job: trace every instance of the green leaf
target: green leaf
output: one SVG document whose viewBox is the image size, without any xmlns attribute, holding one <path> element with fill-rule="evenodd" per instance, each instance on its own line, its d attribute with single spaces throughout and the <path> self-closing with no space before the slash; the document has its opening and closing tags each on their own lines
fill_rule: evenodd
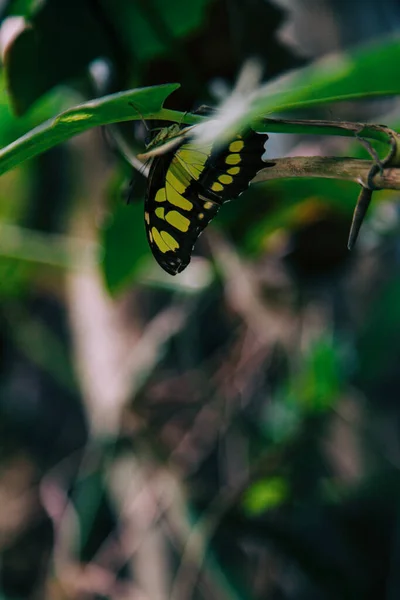
<svg viewBox="0 0 400 600">
<path fill-rule="evenodd" d="M 281 477 L 272 477 L 266 479 L 260 480 L 254 483 L 246 492 L 243 498 L 243 507 L 246 513 L 253 516 L 279 506 L 288 498 L 289 491 L 287 482 Z"/>
<path fill-rule="evenodd" d="M 117 293 L 141 271 L 145 262 L 152 258 L 145 233 L 144 220 L 144 210 L 142 202 L 135 202 L 131 204 L 118 206 L 111 218 L 105 222 L 102 232 L 102 238 L 104 247 L 102 264 L 104 277 L 108 290 L 113 294 Z"/>
<path fill-rule="evenodd" d="M 96 99 L 67 110 L 37 127 L 0 151 L 0 175 L 24 161 L 37 155 L 64 141 L 92 127 L 104 125 L 111 123 L 125 121 L 140 117 L 151 118 L 154 113 L 159 114 L 166 98 L 179 87 L 179 84 L 166 84 L 162 85 L 126 91 Z M 172 118 L 175 111 L 165 111 L 165 119 L 170 112 Z"/>
</svg>

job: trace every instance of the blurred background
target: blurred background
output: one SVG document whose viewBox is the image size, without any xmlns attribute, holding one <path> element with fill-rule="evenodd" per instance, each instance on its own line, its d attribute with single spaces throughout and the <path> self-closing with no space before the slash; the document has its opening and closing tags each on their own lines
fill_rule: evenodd
<svg viewBox="0 0 400 600">
<path fill-rule="evenodd" d="M 355 251 L 348 253 L 346 243 L 358 186 L 338 181 L 293 179 L 252 186 L 238 201 L 225 205 L 199 241 L 191 264 L 182 275 L 172 278 L 159 269 L 147 246 L 143 222 L 144 178 L 124 163 L 108 133 L 94 129 L 1 176 L 0 190 L 0 599 L 268 600 L 395 599 L 400 598 L 400 368 L 400 270 L 399 217 L 395 192 L 377 194 Z M 261 62 L 264 81 L 330 53 L 397 34 L 400 28 L 400 0 L 42 0 L 0 1 L 0 44 L 3 56 L 0 96 L 0 145 L 5 146 L 40 122 L 81 101 L 124 89 L 177 81 L 183 85 L 166 102 L 168 108 L 189 111 L 204 103 L 216 106 L 228 96 L 246 59 L 256 57 Z M 267 142 L 267 156 L 340 155 L 366 156 L 358 145 L 344 140 L 276 134 Z M 390 100 L 341 104 L 293 115 L 299 118 L 366 120 L 399 127 L 400 103 Z M 134 153 L 143 150 L 146 130 L 140 121 L 119 127 Z M 125 204 L 131 186 L 132 203 Z"/>
</svg>

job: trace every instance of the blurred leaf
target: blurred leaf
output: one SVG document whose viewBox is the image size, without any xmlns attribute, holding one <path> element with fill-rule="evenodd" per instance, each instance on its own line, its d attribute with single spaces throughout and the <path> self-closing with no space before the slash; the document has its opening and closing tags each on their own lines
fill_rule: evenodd
<svg viewBox="0 0 400 600">
<path fill-rule="evenodd" d="M 370 386 L 375 381 L 387 377 L 389 372 L 398 373 L 398 356 L 400 345 L 398 334 L 400 322 L 400 279 L 395 277 L 380 287 L 378 295 L 374 298 L 364 319 L 358 343 L 358 349 L 359 361 L 358 370 L 364 385 Z"/>
<path fill-rule="evenodd" d="M 105 494 L 104 475 L 103 473 L 104 465 L 102 464 L 104 457 L 100 455 L 92 457 L 92 460 L 96 460 L 98 464 L 91 472 L 81 474 L 75 485 L 72 495 L 72 501 L 78 517 L 79 523 L 79 539 L 74 540 L 79 543 L 77 549 L 78 554 L 82 554 L 94 525 L 103 498 Z"/>
<path fill-rule="evenodd" d="M 257 515 L 265 511 L 276 507 L 280 505 L 288 498 L 289 490 L 287 482 L 281 477 L 271 477 L 273 478 L 264 479 L 252 484 L 250 488 L 246 490 L 243 500 L 243 508 L 246 513 L 251 516 Z"/>
<path fill-rule="evenodd" d="M 19 350 L 37 366 L 52 376 L 52 378 L 67 390 L 74 391 L 76 388 L 76 383 L 75 376 L 65 343 L 49 326 L 40 319 L 31 315 L 24 304 L 15 302 L 6 308 L 6 314 L 8 319 L 13 323 L 12 332 L 12 336 L 15 343 Z"/>
<path fill-rule="evenodd" d="M 146 259 L 150 259 L 151 255 L 145 232 L 143 203 L 134 203 L 118 206 L 111 218 L 105 224 L 102 231 L 104 250 L 102 265 L 104 277 L 107 287 L 111 293 L 116 293 L 125 285 L 131 282 L 140 271 Z"/>
<path fill-rule="evenodd" d="M 25 133 L 45 120 L 64 110 L 77 102 L 77 94 L 68 89 L 59 89 L 48 95 L 44 98 L 27 114 L 22 117 L 16 117 L 12 112 L 10 105 L 10 97 L 8 93 L 4 79 L 4 73 L 0 71 L 0 121 L 1 125 L 0 132 L 0 146 L 4 146 L 11 143 L 17 138 Z"/>
<path fill-rule="evenodd" d="M 338 347 L 328 339 L 323 337 L 313 342 L 302 362 L 298 371 L 293 377 L 289 384 L 288 397 L 288 402 L 298 403 L 307 413 L 316 413 L 325 411 L 331 407 L 336 402 L 340 388 L 340 380 L 337 355 Z"/>
<path fill-rule="evenodd" d="M 51 234 L 20 227 L 12 224 L 0 221 L 0 256 L 16 259 L 30 263 L 40 263 L 67 269 L 83 270 L 92 268 L 95 264 L 96 248 L 94 244 L 78 239 L 59 234 Z"/>
<path fill-rule="evenodd" d="M 224 110 L 221 111 L 221 125 L 217 135 L 228 137 L 240 129 L 270 114 L 303 109 L 327 103 L 399 95 L 400 87 L 397 65 L 400 60 L 400 45 L 397 39 L 389 38 L 371 45 L 365 46 L 351 52 L 327 56 L 309 66 L 295 70 L 270 82 L 244 97 L 239 97 L 232 112 L 233 99 L 230 98 L 224 118 Z M 256 131 L 277 131 L 290 133 L 290 127 L 280 124 L 271 124 L 259 122 Z M 309 133 L 315 133 L 315 127 L 309 124 Z M 307 124 L 301 129 L 307 133 Z M 348 131 L 337 134 L 342 135 L 349 135 Z M 215 135 L 215 126 L 211 124 Z"/>
<path fill-rule="evenodd" d="M 351 52 L 328 56 L 314 64 L 294 72 L 286 78 L 282 77 L 280 85 L 277 81 L 266 85 L 260 93 L 263 97 L 258 108 L 264 112 L 268 109 L 268 105 L 275 105 L 276 101 L 273 96 L 279 97 L 279 110 L 303 107 L 340 100 L 351 99 L 362 99 L 386 95 L 398 95 L 400 91 L 400 84 L 396 65 L 400 59 L 400 45 L 398 39 L 392 38 L 387 38 L 359 48 Z"/>
<path fill-rule="evenodd" d="M 3 220 L 11 223 L 18 219 L 26 206 L 29 195 L 31 180 L 31 169 L 24 166 L 7 173 L 2 177 L 0 185 L 0 227 Z M 0 245 L 1 248 L 1 240 Z"/>
<path fill-rule="evenodd" d="M 36 4 L 36 10 L 24 27 L 6 48 L 4 62 L 8 88 L 16 114 L 22 114 L 43 94 L 56 85 L 72 77 L 80 75 L 88 64 L 97 57 L 112 54 L 111 42 L 102 22 L 91 8 L 91 4 L 83 0 L 48 0 Z"/>
<path fill-rule="evenodd" d="M 0 151 L 0 175 L 23 161 L 33 157 L 66 140 L 92 127 L 138 118 L 138 113 L 145 118 L 150 118 L 153 113 L 160 113 L 164 101 L 172 92 L 178 88 L 180 84 L 167 84 L 122 92 L 87 102 L 76 107 L 68 109 L 59 115 L 37 127 L 15 142 L 4 148 Z"/>
<path fill-rule="evenodd" d="M 0 10 L 0 18 L 3 18 L 3 16 L 12 16 L 16 15 L 21 16 L 29 16 L 34 10 L 37 0 L 7 0 L 3 3 L 6 4 Z"/>
<path fill-rule="evenodd" d="M 174 40 L 179 37 L 183 37 L 201 25 L 205 17 L 205 10 L 212 0 L 193 0 L 189 3 L 185 0 L 141 0 L 127 2 L 123 0 L 107 0 L 106 5 L 107 14 L 111 14 L 116 28 L 123 39 L 125 45 L 139 62 L 149 60 L 158 55 L 164 55 L 174 49 Z"/>
<path fill-rule="evenodd" d="M 400 82 L 398 76 L 397 64 L 400 59 L 400 45 L 398 39 L 392 38 L 387 38 L 353 51 L 334 55 L 330 55 L 311 65 L 295 71 L 288 75 L 271 82 L 261 88 L 258 93 L 253 105 L 254 112 L 266 113 L 271 110 L 276 111 L 304 108 L 324 103 L 348 99 L 363 99 L 386 95 L 398 95 L 400 91 Z"/>
<path fill-rule="evenodd" d="M 32 266 L 25 262 L 0 256 L 0 298 L 11 296 L 18 297 L 27 287 L 32 271 Z"/>
<path fill-rule="evenodd" d="M 288 233 L 319 217 L 328 211 L 333 210 L 339 214 L 348 215 L 349 227 L 351 220 L 351 215 L 356 201 L 358 188 L 355 184 L 336 180 L 320 179 L 293 178 L 285 180 L 273 181 L 267 183 L 252 185 L 250 191 L 233 202 L 225 204 L 220 212 L 216 225 L 224 227 L 234 239 L 235 243 L 242 252 L 254 256 L 266 251 L 273 236 L 280 231 Z"/>
<path fill-rule="evenodd" d="M 320 415 L 329 410 L 338 400 L 343 383 L 339 366 L 339 355 L 340 347 L 337 342 L 326 337 L 322 337 L 313 341 L 307 351 L 301 354 L 297 359 L 293 371 L 288 379 L 284 381 L 275 396 L 266 408 L 264 428 L 274 442 L 283 442 L 291 438 L 297 433 L 302 422 L 306 416 Z"/>
<path fill-rule="evenodd" d="M 206 7 L 210 0 L 194 0 L 189 4 L 184 0 L 171 0 L 167 3 L 162 0 L 131 1 L 117 0 L 102 2 L 83 0 L 46 0 L 31 7 L 30 3 L 13 6 L 14 14 L 28 14 L 29 20 L 7 48 L 5 55 L 5 65 L 8 87 L 16 114 L 22 114 L 40 97 L 54 86 L 81 75 L 90 62 L 99 57 L 108 57 L 121 67 L 130 60 L 123 55 L 127 50 L 138 60 L 143 61 L 172 51 L 179 59 L 179 49 L 175 48 L 174 39 L 186 35 L 202 23 Z"/>
</svg>

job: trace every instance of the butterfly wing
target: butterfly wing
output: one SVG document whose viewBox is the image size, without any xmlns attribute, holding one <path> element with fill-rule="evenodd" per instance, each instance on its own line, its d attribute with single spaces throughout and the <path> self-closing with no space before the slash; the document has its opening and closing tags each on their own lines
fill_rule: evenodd
<svg viewBox="0 0 400 600">
<path fill-rule="evenodd" d="M 260 170 L 268 165 L 261 159 L 265 151 L 265 145 L 268 135 L 257 133 L 250 129 L 238 135 L 224 147 L 218 147 L 212 151 L 207 161 L 203 172 L 199 179 L 199 183 L 205 194 L 211 198 L 216 195 L 221 203 L 236 199 L 241 193 L 247 189 L 251 181 Z"/>
<path fill-rule="evenodd" d="M 145 223 L 148 240 L 153 254 L 160 266 L 170 274 L 174 275 L 184 270 L 190 261 L 194 244 L 201 233 L 218 211 L 219 203 L 203 199 L 199 195 L 198 183 L 199 175 L 210 153 L 205 156 L 196 150 L 185 148 L 186 144 L 181 144 L 183 155 L 179 153 L 179 149 L 154 158 L 150 170 L 145 205 Z M 190 156 L 185 151 L 193 152 Z"/>
<path fill-rule="evenodd" d="M 189 263 L 194 245 L 199 236 L 216 214 L 223 203 L 240 195 L 247 187 L 256 174 L 266 164 L 261 160 L 267 135 L 260 135 L 249 129 L 246 133 L 238 134 L 227 146 L 214 149 L 211 144 L 199 147 L 190 141 L 184 141 L 176 148 L 154 157 L 151 165 L 145 203 L 145 223 L 148 240 L 153 254 L 160 266 L 170 274 L 174 275 L 184 270 Z"/>
</svg>

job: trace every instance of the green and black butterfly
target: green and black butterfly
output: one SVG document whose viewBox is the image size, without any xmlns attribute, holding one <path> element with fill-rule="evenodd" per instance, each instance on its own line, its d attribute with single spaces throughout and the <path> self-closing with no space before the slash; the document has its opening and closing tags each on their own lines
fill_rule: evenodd
<svg viewBox="0 0 400 600">
<path fill-rule="evenodd" d="M 228 143 L 222 147 L 211 143 L 200 146 L 186 136 L 178 137 L 182 127 L 176 124 L 162 129 L 154 139 L 152 146 L 166 141 L 166 146 L 161 146 L 161 152 L 153 157 L 150 168 L 145 201 L 145 224 L 147 236 L 153 255 L 162 268 L 172 275 L 182 272 L 190 262 L 192 251 L 196 240 L 208 224 L 214 217 L 223 203 L 236 198 L 245 190 L 258 171 L 267 165 L 262 161 L 267 134 L 259 134 L 250 129 L 237 135 Z"/>
</svg>

